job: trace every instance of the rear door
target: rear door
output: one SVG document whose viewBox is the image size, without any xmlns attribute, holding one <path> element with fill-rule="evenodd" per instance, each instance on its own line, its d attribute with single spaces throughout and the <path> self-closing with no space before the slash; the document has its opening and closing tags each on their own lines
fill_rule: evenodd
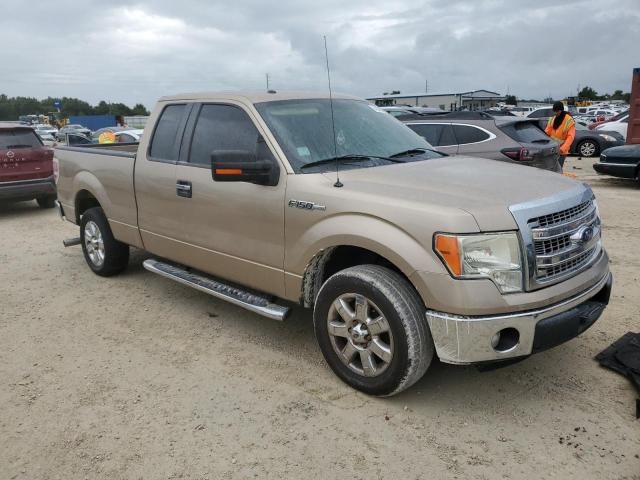
<svg viewBox="0 0 640 480">
<path fill-rule="evenodd" d="M 497 148 L 495 144 L 496 135 L 488 130 L 479 126 L 459 123 L 454 123 L 452 126 L 454 135 L 458 144 L 458 153 L 473 156 L 478 156 L 486 158 L 496 158 Z"/>
<path fill-rule="evenodd" d="M 514 141 L 513 149 L 525 149 L 532 158 L 529 162 L 534 166 L 553 171 L 559 171 L 559 143 L 547 136 L 540 128 L 535 120 L 510 123 L 500 127 L 503 132 Z"/>
<path fill-rule="evenodd" d="M 450 123 L 413 123 L 415 124 L 407 124 L 412 130 L 424 138 L 439 151 L 451 155 L 456 155 L 458 152 L 458 145 Z"/>
<path fill-rule="evenodd" d="M 15 128 L 13 129 L 0 129 L 0 182 L 22 181 L 26 180 L 43 179 L 53 175 L 53 150 L 45 147 L 32 129 L 28 128 Z"/>
</svg>

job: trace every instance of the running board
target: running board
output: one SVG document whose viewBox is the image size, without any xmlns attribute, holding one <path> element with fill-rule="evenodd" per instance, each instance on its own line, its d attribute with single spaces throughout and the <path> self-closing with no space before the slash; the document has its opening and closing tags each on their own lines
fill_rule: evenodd
<svg viewBox="0 0 640 480">
<path fill-rule="evenodd" d="M 272 303 L 269 298 L 259 293 L 245 290 L 235 286 L 229 285 L 205 276 L 193 273 L 178 266 L 153 259 L 148 259 L 143 262 L 143 267 L 149 271 L 178 282 L 256 313 L 274 320 L 283 321 L 289 313 L 289 308 Z"/>
</svg>

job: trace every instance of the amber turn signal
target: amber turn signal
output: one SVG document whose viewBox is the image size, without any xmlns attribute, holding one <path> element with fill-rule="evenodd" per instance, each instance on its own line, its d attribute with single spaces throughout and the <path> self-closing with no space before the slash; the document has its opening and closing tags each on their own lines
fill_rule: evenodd
<svg viewBox="0 0 640 480">
<path fill-rule="evenodd" d="M 435 239 L 435 249 L 449 269 L 455 276 L 460 276 L 462 272 L 462 268 L 461 264 L 458 237 L 440 234 L 436 234 Z"/>
<path fill-rule="evenodd" d="M 230 168 L 228 169 L 219 168 L 215 170 L 216 175 L 242 175 L 243 172 L 242 169 L 232 169 Z"/>
</svg>

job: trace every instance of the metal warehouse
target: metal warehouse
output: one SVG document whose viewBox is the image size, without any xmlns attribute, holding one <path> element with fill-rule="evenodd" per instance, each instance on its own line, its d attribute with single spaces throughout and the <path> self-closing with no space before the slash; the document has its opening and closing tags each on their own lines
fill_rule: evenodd
<svg viewBox="0 0 640 480">
<path fill-rule="evenodd" d="M 456 110 L 461 108 L 465 108 L 469 110 L 480 110 L 495 106 L 500 102 L 505 102 L 505 97 L 496 92 L 485 90 L 476 90 L 467 92 L 430 94 L 426 93 L 406 94 L 392 94 L 375 97 L 367 98 L 367 100 L 379 106 L 406 105 L 430 107 L 439 108 L 445 110 Z"/>
</svg>

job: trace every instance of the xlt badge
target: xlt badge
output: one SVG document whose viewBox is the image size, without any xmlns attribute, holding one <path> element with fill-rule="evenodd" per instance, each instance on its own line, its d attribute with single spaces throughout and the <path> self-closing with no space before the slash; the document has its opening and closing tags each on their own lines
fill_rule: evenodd
<svg viewBox="0 0 640 480">
<path fill-rule="evenodd" d="M 326 210 L 326 206 L 317 204 L 313 202 L 303 201 L 292 199 L 288 201 L 288 206 L 292 208 L 296 208 L 306 210 L 319 210 L 323 211 Z"/>
</svg>

